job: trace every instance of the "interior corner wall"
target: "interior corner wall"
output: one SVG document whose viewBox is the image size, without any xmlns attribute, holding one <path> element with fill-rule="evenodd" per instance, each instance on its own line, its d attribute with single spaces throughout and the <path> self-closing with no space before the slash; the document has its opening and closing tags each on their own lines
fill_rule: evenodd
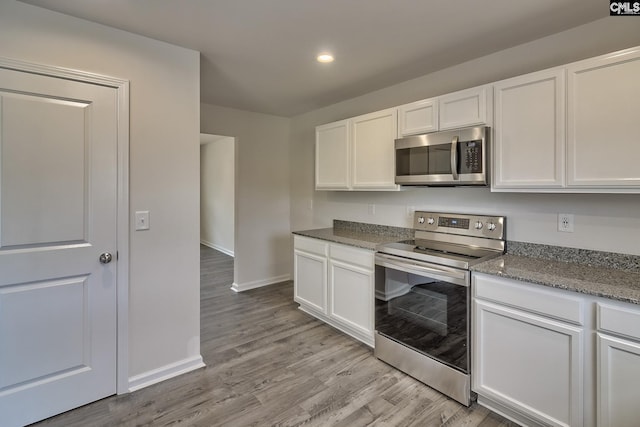
<svg viewBox="0 0 640 427">
<path fill-rule="evenodd" d="M 291 133 L 291 230 L 298 230 L 332 226 L 333 218 L 379 224 L 412 227 L 411 218 L 406 213 L 415 209 L 439 211 L 498 214 L 507 216 L 507 239 L 640 255 L 640 211 L 637 195 L 611 194 L 569 194 L 491 193 L 488 188 L 416 188 L 400 192 L 352 192 L 314 191 L 314 150 L 315 126 L 515 76 L 548 68 L 626 48 L 640 45 L 640 26 L 637 19 L 621 19 L 617 17 L 607 17 L 572 29 L 483 57 L 292 118 Z M 558 213 L 574 213 L 575 233 L 558 233 L 557 228 Z M 369 214 L 369 204 L 375 204 L 375 215 Z"/>
<path fill-rule="evenodd" d="M 235 227 L 234 223 L 235 201 L 235 140 L 231 137 L 219 137 L 212 141 L 203 143 L 201 138 L 200 154 L 201 178 L 200 201 L 200 242 L 206 245 L 234 257 L 234 233 Z"/>
<path fill-rule="evenodd" d="M 0 56 L 36 63 L 80 70 L 130 80 L 130 211 L 149 210 L 151 230 L 146 231 L 130 231 L 129 327 L 129 378 L 136 377 L 142 385 L 145 379 L 179 366 L 183 367 L 200 359 L 199 276 L 199 53 L 15 1 L 1 1 L 0 9 Z"/>
<path fill-rule="evenodd" d="M 289 141 L 290 119 L 271 115 L 262 114 L 205 104 L 201 104 L 201 132 L 235 137 L 236 147 L 236 208 L 235 217 L 236 231 L 235 238 L 234 289 L 243 290 L 290 279 L 290 261 L 291 253 L 289 185 Z"/>
</svg>

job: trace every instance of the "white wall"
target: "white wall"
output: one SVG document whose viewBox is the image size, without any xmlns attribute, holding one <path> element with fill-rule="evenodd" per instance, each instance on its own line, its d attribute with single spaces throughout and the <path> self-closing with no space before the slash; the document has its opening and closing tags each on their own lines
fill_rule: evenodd
<svg viewBox="0 0 640 427">
<path fill-rule="evenodd" d="M 291 230 L 298 230 L 330 226 L 334 218 L 372 223 L 410 227 L 411 223 L 406 211 L 413 208 L 459 212 L 471 212 L 505 214 L 508 218 L 507 239 L 635 254 L 640 255 L 640 205 L 637 195 L 561 195 L 492 193 L 487 189 L 447 188 L 418 188 L 398 193 L 334 192 L 314 191 L 314 127 L 318 125 L 518 75 L 633 46 L 640 45 L 640 27 L 637 20 L 608 17 L 567 31 L 483 57 L 293 118 L 291 136 Z M 557 233 L 557 213 L 573 213 L 575 217 L 575 233 Z M 376 204 L 375 215 L 368 215 L 368 204 Z"/>
<path fill-rule="evenodd" d="M 144 381 L 145 376 L 153 370 L 169 367 L 176 363 L 199 358 L 199 172 L 198 167 L 199 145 L 199 53 L 14 1 L 1 1 L 0 9 L 0 56 L 32 62 L 81 70 L 130 80 L 130 211 L 149 210 L 151 230 L 142 232 L 130 231 L 129 352 L 129 376 Z"/>
<path fill-rule="evenodd" d="M 201 243 L 230 255 L 234 255 L 235 177 L 235 139 L 231 137 L 201 134 L 200 159 L 201 182 L 200 195 L 200 239 Z"/>
<path fill-rule="evenodd" d="M 289 140 L 290 120 L 285 118 L 210 105 L 201 104 L 201 132 L 235 137 L 236 145 L 236 219 L 234 288 L 240 290 L 290 279 L 290 259 L 291 255 L 289 185 Z"/>
</svg>

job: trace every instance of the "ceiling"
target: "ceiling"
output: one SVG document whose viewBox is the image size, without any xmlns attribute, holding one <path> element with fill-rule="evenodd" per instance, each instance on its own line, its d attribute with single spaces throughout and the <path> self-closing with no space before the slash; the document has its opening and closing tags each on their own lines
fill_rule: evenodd
<svg viewBox="0 0 640 427">
<path fill-rule="evenodd" d="M 608 5 L 599 0 L 454 0 L 127 0 L 21 0 L 24 2 L 196 50 L 201 51 L 201 101 L 205 103 L 289 117 L 325 106 L 570 28 L 608 16 Z M 334 53 L 335 63 L 317 64 L 315 56 L 326 49 Z"/>
</svg>

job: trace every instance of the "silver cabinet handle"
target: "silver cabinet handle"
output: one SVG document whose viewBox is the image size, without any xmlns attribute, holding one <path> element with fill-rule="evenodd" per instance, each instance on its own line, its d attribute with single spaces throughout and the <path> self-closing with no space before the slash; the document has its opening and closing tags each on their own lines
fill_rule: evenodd
<svg viewBox="0 0 640 427">
<path fill-rule="evenodd" d="M 457 168 L 457 148 L 458 140 L 459 140 L 458 136 L 454 136 L 452 140 L 451 145 L 452 145 L 451 150 L 451 168 L 454 181 L 459 179 Z"/>
<path fill-rule="evenodd" d="M 107 252 L 100 254 L 99 259 L 100 263 L 105 264 L 107 264 L 111 262 L 113 257 L 112 256 L 110 253 Z"/>
</svg>

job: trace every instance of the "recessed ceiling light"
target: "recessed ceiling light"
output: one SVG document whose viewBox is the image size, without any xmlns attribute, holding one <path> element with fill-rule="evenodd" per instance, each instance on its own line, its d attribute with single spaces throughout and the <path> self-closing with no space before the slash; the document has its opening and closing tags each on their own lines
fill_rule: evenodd
<svg viewBox="0 0 640 427">
<path fill-rule="evenodd" d="M 334 61 L 334 57 L 330 54 L 328 53 L 322 53 L 317 56 L 317 61 L 323 63 L 329 63 Z"/>
</svg>

